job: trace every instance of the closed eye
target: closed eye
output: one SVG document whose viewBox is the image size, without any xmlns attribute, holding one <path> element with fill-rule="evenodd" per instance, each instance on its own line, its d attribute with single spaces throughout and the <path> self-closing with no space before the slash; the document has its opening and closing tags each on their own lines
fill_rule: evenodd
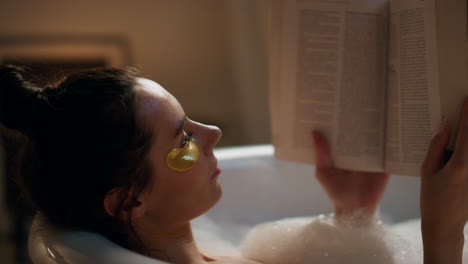
<svg viewBox="0 0 468 264">
<path fill-rule="evenodd" d="M 190 132 L 186 133 L 186 134 L 183 141 L 182 141 L 180 149 L 181 148 L 182 148 L 186 146 L 188 142 L 192 139 L 192 132 Z"/>
</svg>

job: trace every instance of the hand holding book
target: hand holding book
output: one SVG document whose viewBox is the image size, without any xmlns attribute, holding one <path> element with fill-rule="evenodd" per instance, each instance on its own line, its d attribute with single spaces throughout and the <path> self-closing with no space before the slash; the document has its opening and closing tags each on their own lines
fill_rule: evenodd
<svg viewBox="0 0 468 264">
<path fill-rule="evenodd" d="M 462 256 L 464 239 L 463 235 L 464 227 L 468 219 L 468 117 L 468 100 L 465 100 L 462 110 L 462 116 L 458 128 L 458 134 L 454 152 L 450 159 L 445 164 L 444 157 L 444 153 L 450 140 L 450 132 L 447 125 L 442 126 L 440 132 L 433 138 L 425 159 L 421 168 L 421 225 L 423 237 L 425 263 L 462 263 Z"/>
<path fill-rule="evenodd" d="M 389 174 L 380 172 L 365 172 L 344 170 L 333 167 L 331 161 L 331 157 L 329 147 L 324 137 L 318 131 L 312 131 L 311 136 L 314 144 L 316 156 L 316 176 L 318 180 L 324 188 L 335 207 L 335 217 L 339 218 L 354 214 L 357 211 L 363 211 L 366 216 L 373 216 L 380 201 L 389 179 Z"/>
<path fill-rule="evenodd" d="M 310 129 L 319 130 L 327 140 L 333 166 L 341 169 L 372 172 L 386 172 L 394 175 L 419 176 L 419 171 L 432 137 L 436 134 L 442 119 L 446 119 L 453 134 L 456 127 L 463 98 L 468 95 L 467 32 L 467 12 L 466 1 L 456 0 L 369 0 L 361 1 L 323 0 L 317 1 L 283 0 L 273 2 L 271 10 L 269 60 L 272 139 L 275 146 L 275 155 L 278 159 L 315 164 L 315 153 L 309 138 Z M 451 141 L 448 146 L 453 147 L 455 142 Z"/>
</svg>

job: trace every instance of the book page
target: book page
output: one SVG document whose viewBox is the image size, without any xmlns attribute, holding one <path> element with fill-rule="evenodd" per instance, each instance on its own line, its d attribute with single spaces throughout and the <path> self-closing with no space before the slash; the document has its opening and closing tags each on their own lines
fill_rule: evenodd
<svg viewBox="0 0 468 264">
<path fill-rule="evenodd" d="M 388 172 L 401 175 L 418 176 L 430 142 L 439 129 L 442 117 L 446 116 L 451 124 L 458 122 L 458 113 L 464 96 L 468 95 L 466 81 L 466 68 L 464 60 L 464 47 L 465 43 L 462 39 L 466 36 L 466 21 L 462 24 L 460 17 L 466 17 L 466 6 L 460 0 L 392 0 L 391 4 L 389 61 L 387 109 L 386 162 L 385 167 Z"/>
<path fill-rule="evenodd" d="M 451 135 L 453 135 L 449 144 L 449 148 L 453 150 L 455 143 L 458 121 L 459 121 L 462 104 L 464 100 L 468 95 L 468 69 L 467 60 L 468 34 L 467 1 L 457 0 L 437 0 L 435 4 L 436 16 L 437 47 L 438 59 L 439 83 L 440 109 L 442 118 L 446 119 L 451 129 Z"/>
<path fill-rule="evenodd" d="M 386 48 L 387 38 L 387 4 L 385 0 L 337 1 L 312 1 L 282 1 L 281 12 L 281 27 L 277 26 L 280 32 L 272 33 L 276 36 L 281 35 L 281 45 L 270 62 L 275 70 L 276 75 L 270 78 L 270 85 L 275 99 L 272 111 L 273 127 L 273 142 L 275 146 L 275 154 L 277 158 L 295 161 L 313 163 L 314 155 L 309 132 L 312 128 L 324 133 L 330 144 L 334 165 L 340 168 L 371 171 L 382 171 L 384 163 L 385 99 L 387 52 Z"/>
</svg>

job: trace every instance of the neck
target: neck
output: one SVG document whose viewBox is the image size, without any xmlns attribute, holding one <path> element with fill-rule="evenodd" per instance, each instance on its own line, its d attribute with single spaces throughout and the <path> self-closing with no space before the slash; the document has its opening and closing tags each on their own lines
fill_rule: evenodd
<svg viewBox="0 0 468 264">
<path fill-rule="evenodd" d="M 183 223 L 162 226 L 160 225 L 157 226 L 153 224 L 147 228 L 141 228 L 137 230 L 140 240 L 148 251 L 144 253 L 154 258 L 165 261 L 168 261 L 172 263 L 205 263 L 205 258 L 198 249 L 194 241 L 191 226 L 189 222 Z"/>
</svg>

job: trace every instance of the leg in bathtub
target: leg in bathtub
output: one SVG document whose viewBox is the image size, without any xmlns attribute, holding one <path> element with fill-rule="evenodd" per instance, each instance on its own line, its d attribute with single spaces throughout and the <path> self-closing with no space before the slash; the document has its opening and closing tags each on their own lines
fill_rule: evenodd
<svg viewBox="0 0 468 264">
<path fill-rule="evenodd" d="M 314 144 L 316 156 L 316 177 L 325 190 L 334 205 L 335 213 L 335 220 L 340 221 L 353 217 L 355 224 L 364 224 L 373 217 L 387 185 L 389 177 L 388 173 L 376 173 L 352 171 L 337 169 L 332 166 L 329 148 L 325 139 L 318 131 L 312 131 L 311 136 Z"/>
</svg>

